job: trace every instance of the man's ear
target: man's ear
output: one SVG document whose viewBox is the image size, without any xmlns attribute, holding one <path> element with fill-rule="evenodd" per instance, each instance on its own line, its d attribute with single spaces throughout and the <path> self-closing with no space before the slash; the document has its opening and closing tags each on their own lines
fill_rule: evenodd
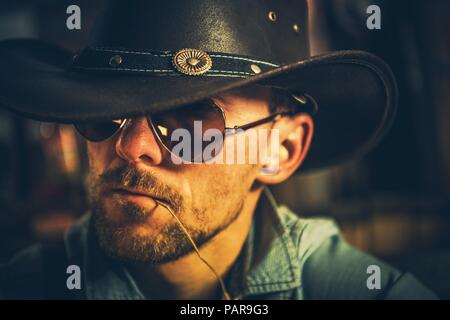
<svg viewBox="0 0 450 320">
<path fill-rule="evenodd" d="M 262 164 L 260 172 L 257 177 L 258 181 L 264 184 L 276 184 L 282 182 L 291 176 L 301 164 L 305 158 L 309 150 L 314 130 L 314 125 L 312 117 L 308 114 L 302 113 L 292 117 L 279 120 L 272 130 L 279 130 L 279 141 L 271 141 L 271 143 L 279 143 L 279 153 L 270 155 L 265 163 Z"/>
</svg>

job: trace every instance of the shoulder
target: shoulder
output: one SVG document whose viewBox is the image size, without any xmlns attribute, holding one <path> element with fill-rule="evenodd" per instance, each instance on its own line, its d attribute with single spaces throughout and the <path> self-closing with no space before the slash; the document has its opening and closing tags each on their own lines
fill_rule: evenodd
<svg viewBox="0 0 450 320">
<path fill-rule="evenodd" d="M 305 299 L 433 299 L 437 297 L 419 282 L 415 277 L 407 273 L 403 273 L 386 263 L 349 245 L 342 236 L 335 222 L 331 219 L 306 219 L 300 218 L 285 207 L 284 214 L 287 227 L 296 246 L 300 263 L 301 285 Z"/>
<path fill-rule="evenodd" d="M 0 265 L 0 298 L 41 298 L 43 285 L 43 256 L 42 258 L 43 246 L 40 244 L 35 244 L 25 249 L 17 254 L 8 262 L 6 264 Z"/>
<path fill-rule="evenodd" d="M 51 244 L 35 244 L 21 251 L 5 264 L 0 264 L 0 299 L 41 299 L 47 296 L 53 288 L 53 281 L 59 281 L 67 276 L 65 272 L 69 261 L 75 261 L 75 257 L 78 257 L 82 255 L 83 246 L 82 242 L 86 232 L 89 216 L 85 215 L 73 226 L 67 231 L 64 238 Z"/>
</svg>

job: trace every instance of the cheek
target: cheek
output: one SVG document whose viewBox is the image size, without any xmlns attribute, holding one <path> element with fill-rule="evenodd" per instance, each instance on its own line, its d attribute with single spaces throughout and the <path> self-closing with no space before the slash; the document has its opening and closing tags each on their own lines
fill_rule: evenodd
<svg viewBox="0 0 450 320">
<path fill-rule="evenodd" d="M 208 218 L 220 221 L 238 206 L 246 197 L 256 176 L 257 171 L 254 166 L 246 165 L 232 165 L 204 164 L 202 165 L 195 165 L 186 173 L 186 177 L 189 181 L 189 186 L 191 191 L 193 207 L 202 209 L 207 212 Z"/>
<path fill-rule="evenodd" d="M 97 143 L 87 142 L 87 151 L 90 169 L 91 172 L 103 172 L 110 164 L 113 161 L 115 152 L 114 149 L 114 144 L 111 142 L 105 142 Z"/>
</svg>

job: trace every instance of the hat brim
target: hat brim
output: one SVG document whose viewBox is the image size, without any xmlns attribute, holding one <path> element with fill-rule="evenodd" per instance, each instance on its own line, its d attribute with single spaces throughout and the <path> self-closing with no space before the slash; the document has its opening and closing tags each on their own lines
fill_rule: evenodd
<svg viewBox="0 0 450 320">
<path fill-rule="evenodd" d="M 293 63 L 247 78 L 150 76 L 126 74 L 99 74 L 83 72 L 69 72 L 65 69 L 72 59 L 73 53 L 38 40 L 8 40 L 0 42 L 0 106 L 34 120 L 63 123 L 125 117 L 134 117 L 169 109 L 192 103 L 235 88 L 251 84 L 273 85 L 309 94 L 318 102 L 319 110 L 315 116 L 315 131 L 311 150 L 302 168 L 307 169 L 322 167 L 362 155 L 377 144 L 390 126 L 394 117 L 397 101 L 397 89 L 395 79 L 389 67 L 379 58 L 369 53 L 360 51 L 340 51 L 313 57 Z"/>
</svg>

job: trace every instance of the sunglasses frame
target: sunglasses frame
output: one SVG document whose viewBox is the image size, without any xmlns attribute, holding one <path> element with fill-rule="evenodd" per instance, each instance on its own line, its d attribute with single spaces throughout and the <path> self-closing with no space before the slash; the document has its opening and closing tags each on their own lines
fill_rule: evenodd
<svg viewBox="0 0 450 320">
<path fill-rule="evenodd" d="M 292 116 L 301 112 L 306 112 L 303 110 L 275 112 L 268 116 L 263 118 L 243 125 L 231 127 L 226 127 L 226 115 L 224 110 L 211 99 L 207 99 L 208 103 L 210 103 L 212 107 L 218 108 L 222 116 L 223 126 L 222 137 L 224 140 L 226 136 L 234 135 L 239 131 L 244 131 L 266 123 L 279 120 L 284 116 Z M 312 103 L 312 109 L 305 111 L 313 115 L 318 111 L 318 106 L 316 101 L 310 96 L 306 94 L 298 95 L 288 92 L 293 101 L 304 106 L 308 104 L 308 101 Z M 104 142 L 114 137 L 127 125 L 132 122 L 133 118 L 127 118 L 123 119 L 119 119 L 123 121 L 122 122 L 115 132 L 110 136 L 104 139 L 98 140 L 94 140 L 85 136 L 78 128 L 76 123 L 74 126 L 77 132 L 87 140 L 93 142 Z M 157 138 L 161 146 L 172 155 L 179 158 L 177 155 L 173 154 L 171 150 L 166 145 L 162 140 L 162 139 L 149 114 L 146 118 L 148 124 Z M 180 159 L 185 163 L 196 163 L 184 159 Z M 273 87 L 274 89 L 278 89 L 277 87 Z M 280 88 L 282 90 L 287 91 L 287 90 Z"/>
</svg>

